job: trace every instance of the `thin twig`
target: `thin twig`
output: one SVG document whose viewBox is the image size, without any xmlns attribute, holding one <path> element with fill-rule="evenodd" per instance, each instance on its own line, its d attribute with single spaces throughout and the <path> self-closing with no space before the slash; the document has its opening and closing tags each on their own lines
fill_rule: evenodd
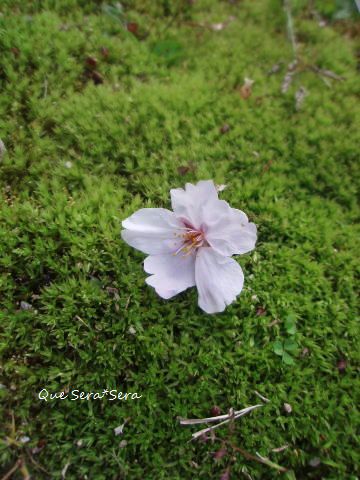
<svg viewBox="0 0 360 480">
<path fill-rule="evenodd" d="M 287 28 L 289 39 L 291 43 L 292 46 L 294 59 L 298 58 L 297 57 L 297 46 L 296 39 L 293 22 L 293 19 L 291 11 L 291 0 L 284 0 L 284 9 L 286 14 L 287 20 Z"/>
<path fill-rule="evenodd" d="M 260 399 L 266 403 L 269 403 L 270 401 L 269 399 L 262 395 L 257 391 L 255 390 L 254 392 Z"/>
<path fill-rule="evenodd" d="M 316 73 L 317 73 L 322 76 L 330 78 L 337 81 L 343 81 L 344 79 L 345 78 L 331 71 L 326 69 L 322 69 L 316 66 L 310 66 L 309 68 Z"/>
<path fill-rule="evenodd" d="M 192 434 L 192 440 L 194 440 L 206 434 L 207 433 L 212 431 L 224 425 L 245 415 L 251 411 L 262 406 L 263 406 L 263 404 L 259 404 L 254 406 L 248 407 L 238 412 L 237 414 L 229 415 L 227 419 L 217 424 L 203 429 L 199 431 Z"/>
<path fill-rule="evenodd" d="M 207 423 L 215 422 L 227 419 L 233 418 L 246 410 L 246 414 L 249 408 L 254 408 L 252 407 L 247 407 L 247 408 L 231 413 L 218 416 L 211 417 L 199 419 L 188 419 L 178 418 L 179 421 L 181 425 L 189 425 Z"/>
<path fill-rule="evenodd" d="M 224 442 L 230 446 L 233 450 L 242 454 L 246 459 L 256 461 L 256 462 L 264 464 L 270 467 L 275 469 L 280 472 L 286 472 L 287 470 L 286 468 L 279 465 L 271 461 L 267 458 L 261 456 L 257 453 L 254 455 L 241 448 L 234 445 L 230 442 L 225 440 Z"/>
<path fill-rule="evenodd" d="M 90 330 L 90 328 L 88 324 L 78 315 L 75 315 L 75 318 L 82 323 Z"/>
<path fill-rule="evenodd" d="M 234 412 L 225 414 L 226 415 L 219 415 L 215 417 L 199 418 L 178 418 L 180 425 L 197 425 L 200 423 L 205 423 L 218 422 L 221 420 L 226 420 L 231 417 L 232 418 L 236 415 L 237 415 L 247 409 L 242 409 L 244 410 L 238 410 Z"/>
<path fill-rule="evenodd" d="M 9 480 L 16 471 L 21 467 L 22 463 L 22 459 L 18 459 L 12 468 L 2 477 L 1 476 L 1 480 Z"/>
<path fill-rule="evenodd" d="M 262 463 L 275 469 L 281 472 L 286 472 L 287 470 L 286 468 L 279 465 L 273 462 L 269 459 L 267 457 L 263 457 L 257 452 L 256 451 L 256 455 Z"/>
<path fill-rule="evenodd" d="M 270 451 L 277 453 L 281 452 L 285 450 L 290 446 L 286 444 L 287 445 L 280 446 L 282 447 L 274 448 Z"/>
</svg>

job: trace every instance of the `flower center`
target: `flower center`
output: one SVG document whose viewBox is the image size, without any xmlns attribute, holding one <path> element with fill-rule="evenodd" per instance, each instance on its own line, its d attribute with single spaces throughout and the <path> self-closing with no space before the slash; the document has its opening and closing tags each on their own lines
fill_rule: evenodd
<svg viewBox="0 0 360 480">
<path fill-rule="evenodd" d="M 181 247 L 173 254 L 176 255 L 181 252 L 185 256 L 192 254 L 197 249 L 202 246 L 206 243 L 205 234 L 202 228 L 198 229 L 184 222 L 184 233 L 176 233 L 175 235 L 183 240 L 183 245 L 182 243 Z"/>
</svg>

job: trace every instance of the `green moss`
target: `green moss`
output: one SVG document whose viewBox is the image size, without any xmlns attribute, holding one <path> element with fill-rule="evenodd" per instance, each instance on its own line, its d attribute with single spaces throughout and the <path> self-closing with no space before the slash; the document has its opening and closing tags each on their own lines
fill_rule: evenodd
<svg viewBox="0 0 360 480">
<path fill-rule="evenodd" d="M 302 68 L 285 95 L 280 89 L 292 52 L 286 36 L 284 12 L 275 1 L 215 2 L 123 2 L 123 9 L 96 2 L 72 1 L 22 2 L 6 0 L 0 7 L 0 136 L 7 148 L 0 167 L 2 206 L 0 210 L 1 370 L 1 437 L 10 436 L 13 414 L 18 440 L 23 434 L 31 438 L 27 445 L 3 443 L 0 450 L 1 473 L 7 472 L 21 455 L 34 478 L 61 478 L 61 471 L 68 462 L 67 479 L 157 479 L 218 478 L 229 463 L 234 478 L 240 478 L 244 467 L 254 479 L 276 478 L 276 471 L 238 456 L 215 462 L 210 455 L 220 444 L 187 443 L 193 429 L 180 427 L 175 417 L 207 417 L 213 405 L 238 408 L 258 402 L 254 389 L 272 399 L 270 404 L 239 421 L 232 435 L 233 442 L 252 453 L 257 452 L 292 470 L 297 478 L 357 479 L 359 462 L 355 432 L 359 423 L 356 367 L 359 357 L 357 281 L 358 269 L 358 203 L 359 88 L 354 41 L 329 26 L 321 29 L 301 1 L 294 8 Z M 164 302 L 144 283 L 143 256 L 123 243 L 119 235 L 121 221 L 141 206 L 169 206 L 169 189 L 207 177 L 229 186 L 221 195 L 235 207 L 245 210 L 260 229 L 257 250 L 238 259 L 245 272 L 245 287 L 238 301 L 219 316 L 207 316 L 198 309 L 194 289 Z M 139 401 L 40 402 L 36 394 L 44 387 L 53 392 L 68 388 L 95 392 L 105 388 L 140 392 Z M 306 67 L 313 65 L 338 73 L 344 81 L 326 80 Z M 85 58 L 94 56 L 104 83 L 95 85 Z M 255 80 L 252 96 L 244 101 L 238 91 L 246 76 Z M 294 94 L 301 85 L 309 91 L 301 110 L 295 110 Z M 294 362 L 285 361 L 279 346 L 291 345 Z M 123 27 L 126 21 L 138 23 L 139 39 Z M 122 437 L 116 437 L 113 429 L 129 418 Z M 230 20 L 221 32 L 203 26 Z M 346 373 L 339 374 L 338 359 L 347 359 Z M 45 447 L 31 459 L 27 452 L 39 444 Z M 286 443 L 290 448 L 278 454 L 270 451 Z M 292 414 L 284 414 L 283 402 L 292 404 Z M 319 468 L 308 466 L 314 457 L 322 460 Z M 296 319 L 296 327 L 289 330 L 288 317 Z M 31 310 L 20 309 L 21 301 L 33 305 Z M 280 71 L 269 76 L 273 64 L 279 64 Z M 231 127 L 227 134 L 219 132 L 224 123 Z M 46 467 L 48 477 L 36 464 Z M 125 438 L 126 448 L 118 447 Z"/>
</svg>

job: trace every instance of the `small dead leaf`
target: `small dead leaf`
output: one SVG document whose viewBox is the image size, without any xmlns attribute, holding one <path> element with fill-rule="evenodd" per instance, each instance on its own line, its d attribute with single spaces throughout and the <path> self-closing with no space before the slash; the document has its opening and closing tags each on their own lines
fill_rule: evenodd
<svg viewBox="0 0 360 480">
<path fill-rule="evenodd" d="M 33 306 L 27 302 L 23 301 L 21 301 L 20 304 L 20 309 L 23 310 L 32 310 L 33 308 Z"/>
<path fill-rule="evenodd" d="M 221 459 L 227 455 L 227 451 L 226 448 L 223 447 L 221 448 L 215 452 L 214 452 L 213 456 L 216 461 Z"/>
<path fill-rule="evenodd" d="M 230 467 L 229 467 L 221 474 L 220 479 L 221 480 L 230 480 Z"/>
<path fill-rule="evenodd" d="M 91 68 L 92 69 L 96 68 L 97 64 L 98 63 L 96 58 L 92 56 L 88 56 L 85 61 L 87 67 Z"/>
<path fill-rule="evenodd" d="M 308 348 L 307 347 L 303 348 L 303 349 L 301 353 L 301 355 L 303 358 L 309 355 L 310 352 Z"/>
<path fill-rule="evenodd" d="M 104 83 L 104 81 L 103 77 L 98 71 L 94 70 L 93 72 L 92 70 L 90 77 L 93 81 L 95 85 L 98 85 Z"/>
<path fill-rule="evenodd" d="M 196 169 L 196 167 L 193 162 L 189 162 L 187 165 L 183 165 L 178 167 L 177 170 L 179 175 L 183 176 L 187 174 L 187 173 L 194 172 Z"/>
<path fill-rule="evenodd" d="M 108 58 L 109 54 L 109 50 L 108 48 L 103 46 L 103 47 L 100 48 L 100 52 L 101 54 L 104 58 Z"/>
<path fill-rule="evenodd" d="M 190 170 L 189 166 L 183 165 L 184 166 L 179 166 L 177 170 L 179 174 L 179 175 L 183 176 L 187 174 Z"/>
<path fill-rule="evenodd" d="M 337 364 L 337 368 L 340 374 L 341 372 L 341 374 L 345 373 L 347 367 L 347 363 L 346 359 L 342 358 L 338 360 Z"/>
<path fill-rule="evenodd" d="M 118 289 L 114 287 L 106 287 L 107 292 L 112 295 L 113 295 L 114 300 L 117 302 L 120 300 L 120 295 L 119 297 Z"/>
<path fill-rule="evenodd" d="M 321 463 L 321 462 L 320 458 L 316 457 L 312 458 L 309 462 L 309 466 L 313 467 L 314 468 L 318 467 Z"/>
<path fill-rule="evenodd" d="M 221 409 L 220 407 L 215 405 L 211 409 L 211 415 L 213 416 L 217 416 L 221 415 Z"/>
<path fill-rule="evenodd" d="M 220 133 L 223 134 L 224 134 L 230 131 L 231 127 L 229 126 L 231 125 L 225 124 L 220 128 Z"/>
<path fill-rule="evenodd" d="M 258 307 L 256 311 L 256 315 L 259 316 L 263 316 L 267 314 L 265 313 L 267 313 L 265 308 L 263 307 Z"/>
<path fill-rule="evenodd" d="M 244 83 L 240 88 L 240 94 L 241 98 L 246 99 L 247 99 L 251 96 L 252 92 L 252 87 L 255 81 L 246 77 L 244 79 Z"/>
<path fill-rule="evenodd" d="M 134 22 L 131 22 L 127 23 L 127 30 L 131 33 L 135 35 L 138 33 L 138 24 Z"/>
</svg>

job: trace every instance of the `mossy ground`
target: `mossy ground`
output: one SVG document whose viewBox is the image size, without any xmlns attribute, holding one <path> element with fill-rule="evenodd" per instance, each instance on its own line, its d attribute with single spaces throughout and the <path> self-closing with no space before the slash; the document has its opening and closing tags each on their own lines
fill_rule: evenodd
<svg viewBox="0 0 360 480">
<path fill-rule="evenodd" d="M 221 444 L 187 442 L 196 428 L 179 426 L 175 417 L 206 417 L 213 406 L 241 408 L 258 402 L 255 389 L 272 401 L 236 423 L 233 432 L 219 429 L 217 435 L 254 454 L 258 452 L 289 469 L 288 478 L 357 479 L 359 460 L 356 444 L 356 429 L 359 424 L 359 384 L 356 378 L 359 355 L 356 285 L 358 242 L 356 188 L 359 183 L 357 156 L 360 139 L 356 42 L 340 22 L 321 28 L 305 2 L 296 1 L 293 10 L 302 72 L 295 76 L 286 95 L 279 90 L 293 53 L 286 35 L 286 18 L 279 1 L 123 1 L 123 11 L 119 6 L 79 0 L 31 2 L 3 0 L 0 9 L 0 135 L 7 148 L 0 167 L 2 198 L 0 210 L 1 320 L 1 423 L 0 472 L 7 473 L 19 458 L 34 478 L 61 478 L 61 470 L 68 464 L 66 479 L 216 479 L 231 465 L 231 478 L 277 479 L 277 471 L 233 453 L 216 462 L 211 455 Z M 258 224 L 259 240 L 254 253 L 237 258 L 245 273 L 245 288 L 237 302 L 220 315 L 208 316 L 198 309 L 195 289 L 164 302 L 144 282 L 143 255 L 124 244 L 119 237 L 120 222 L 141 206 L 169 206 L 169 189 L 209 177 L 229 187 L 220 195 Z M 68 388 L 95 392 L 108 387 L 142 394 L 140 401 L 40 402 L 36 394 L 44 387 L 53 392 Z M 255 80 L 252 95 L 246 100 L 238 92 L 246 76 Z M 304 67 L 312 65 L 335 72 L 343 81 L 323 77 Z M 302 85 L 309 92 L 300 110 L 295 109 L 294 94 Z M 313 2 L 325 19 L 334 14 L 332 2 Z M 113 429 L 129 418 L 122 436 L 115 436 Z M 225 28 L 216 32 L 207 26 L 229 21 Z M 18 469 L 13 478 L 27 478 L 25 469 Z M 275 454 L 271 449 L 288 444 L 288 449 Z M 292 406 L 292 414 L 283 412 L 284 401 Z M 268 75 L 274 64 L 279 64 L 279 72 Z M 32 305 L 32 309 L 20 308 L 21 301 Z M 222 125 L 229 124 L 230 130 L 221 134 Z M 31 438 L 27 444 L 18 441 L 24 436 Z M 290 356 L 280 356 L 285 345 Z"/>
</svg>

